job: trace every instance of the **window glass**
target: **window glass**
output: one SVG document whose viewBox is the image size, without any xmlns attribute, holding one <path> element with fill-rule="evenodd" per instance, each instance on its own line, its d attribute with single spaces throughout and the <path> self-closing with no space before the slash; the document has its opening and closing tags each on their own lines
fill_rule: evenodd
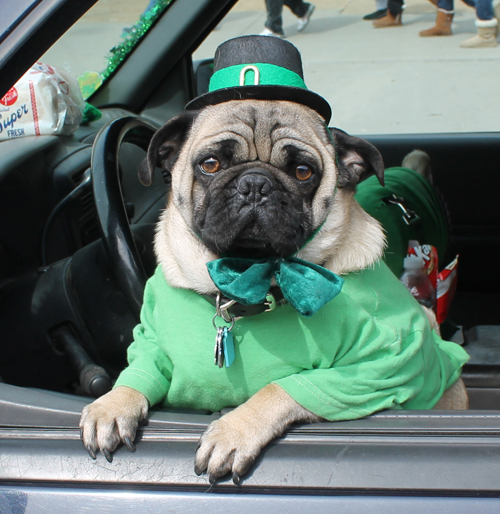
<svg viewBox="0 0 500 514">
<path fill-rule="evenodd" d="M 100 0 L 40 58 L 41 62 L 66 70 L 79 80 L 85 99 L 107 78 L 134 47 L 139 40 L 152 25 L 157 16 L 174 0 Z"/>
<path fill-rule="evenodd" d="M 17 1 L 3 2 L 2 5 L 2 16 L 0 16 L 0 42 L 5 34 L 14 28 L 17 24 L 21 22 L 24 17 L 40 0 L 15 0 Z"/>
<path fill-rule="evenodd" d="M 498 81 L 500 73 L 500 48 L 462 48 L 460 44 L 477 33 L 475 10 L 461 1 L 456 0 L 451 37 L 420 37 L 419 32 L 435 26 L 437 7 L 428 0 L 406 0 L 401 18 L 402 25 L 385 28 L 375 28 L 371 20 L 364 20 L 363 16 L 375 11 L 380 0 L 312 0 L 316 7 L 306 28 L 300 33 L 297 29 L 298 18 L 287 7 L 283 8 L 283 28 L 286 38 L 298 48 L 302 55 L 305 81 L 308 87 L 326 98 L 333 110 L 331 124 L 354 134 L 455 132 L 499 131 L 500 127 L 500 103 L 498 99 Z M 213 58 L 215 48 L 226 39 L 243 35 L 261 33 L 267 18 L 264 0 L 239 0 L 226 17 L 195 52 L 194 59 Z"/>
</svg>

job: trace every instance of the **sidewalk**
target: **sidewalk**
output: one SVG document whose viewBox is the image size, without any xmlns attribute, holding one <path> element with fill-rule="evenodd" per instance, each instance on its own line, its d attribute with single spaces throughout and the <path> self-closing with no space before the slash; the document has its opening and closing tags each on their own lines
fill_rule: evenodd
<svg viewBox="0 0 500 514">
<path fill-rule="evenodd" d="M 305 79 L 308 87 L 325 97 L 332 106 L 333 114 L 331 124 L 354 134 L 500 131 L 500 104 L 498 100 L 500 79 L 500 48 L 462 49 L 459 43 L 476 33 L 474 10 L 457 1 L 452 37 L 420 38 L 418 32 L 434 25 L 436 8 L 427 0 L 408 0 L 403 15 L 403 27 L 375 29 L 371 22 L 362 20 L 362 16 L 375 10 L 375 0 L 313 0 L 317 7 L 307 28 L 301 34 L 296 31 L 296 18 L 284 7 L 284 29 L 288 40 L 298 47 L 303 57 Z M 247 34 L 257 34 L 263 29 L 266 16 L 263 0 L 240 0 L 226 17 L 195 53 L 194 59 L 213 57 L 215 48 L 226 39 Z"/>
</svg>

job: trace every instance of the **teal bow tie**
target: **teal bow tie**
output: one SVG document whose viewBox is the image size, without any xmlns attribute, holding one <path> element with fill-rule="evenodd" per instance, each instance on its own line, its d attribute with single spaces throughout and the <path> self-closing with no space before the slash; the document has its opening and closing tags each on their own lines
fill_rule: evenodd
<svg viewBox="0 0 500 514">
<path fill-rule="evenodd" d="M 212 261 L 207 263 L 209 273 L 217 288 L 227 297 L 245 305 L 253 305 L 263 303 L 270 288 L 273 275 L 287 301 L 302 315 L 308 317 L 314 314 L 329 301 L 339 294 L 345 279 L 322 267 L 297 258 L 291 257 L 285 259 L 279 258 L 258 260 L 226 257 Z"/>
</svg>

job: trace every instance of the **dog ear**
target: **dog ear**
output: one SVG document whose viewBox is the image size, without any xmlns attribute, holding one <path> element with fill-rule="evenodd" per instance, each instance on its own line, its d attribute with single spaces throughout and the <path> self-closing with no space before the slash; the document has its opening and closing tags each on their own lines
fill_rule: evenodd
<svg viewBox="0 0 500 514">
<path fill-rule="evenodd" d="M 337 128 L 330 129 L 334 142 L 338 161 L 339 175 L 339 187 L 354 185 L 373 174 L 376 175 L 381 185 L 384 186 L 384 165 L 382 157 L 379 151 L 370 143 L 365 140 L 352 136 Z"/>
<path fill-rule="evenodd" d="M 197 112 L 186 112 L 171 119 L 153 135 L 148 148 L 147 157 L 141 162 L 138 172 L 141 183 L 147 186 L 151 185 L 154 171 L 157 166 L 170 172 L 178 156 L 196 116 Z"/>
</svg>

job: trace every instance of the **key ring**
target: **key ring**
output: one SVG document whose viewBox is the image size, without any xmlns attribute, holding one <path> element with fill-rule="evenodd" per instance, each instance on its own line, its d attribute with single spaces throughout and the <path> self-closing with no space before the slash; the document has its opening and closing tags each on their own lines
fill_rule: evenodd
<svg viewBox="0 0 500 514">
<path fill-rule="evenodd" d="M 218 290 L 216 298 L 216 315 L 223 318 L 226 323 L 232 322 L 234 326 L 234 316 L 228 312 L 228 309 L 236 303 L 238 303 L 234 300 L 230 300 L 221 306 L 222 295 Z"/>
<path fill-rule="evenodd" d="M 231 326 L 227 328 L 230 332 L 233 328 L 235 324 L 235 320 L 234 316 L 230 315 L 229 315 L 231 319 L 228 321 L 226 322 L 229 323 L 230 321 L 231 325 Z M 214 314 L 212 322 L 215 329 L 217 330 L 219 327 L 216 325 L 215 320 L 218 317 L 221 317 L 225 322 L 226 320 L 221 316 L 220 316 L 216 313 L 217 314 Z"/>
</svg>

